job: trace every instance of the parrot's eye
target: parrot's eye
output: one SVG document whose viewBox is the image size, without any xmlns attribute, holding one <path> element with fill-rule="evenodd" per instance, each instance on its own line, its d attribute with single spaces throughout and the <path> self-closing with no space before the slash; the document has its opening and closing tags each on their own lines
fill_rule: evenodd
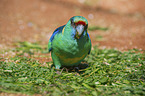
<svg viewBox="0 0 145 96">
<path fill-rule="evenodd" d="M 73 19 L 71 19 L 71 25 L 74 25 L 75 23 L 74 24 Z"/>
</svg>

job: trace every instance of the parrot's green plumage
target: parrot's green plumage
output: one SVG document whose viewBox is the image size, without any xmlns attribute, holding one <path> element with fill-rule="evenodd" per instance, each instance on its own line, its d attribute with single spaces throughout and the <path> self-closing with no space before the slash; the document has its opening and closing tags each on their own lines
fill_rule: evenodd
<svg viewBox="0 0 145 96">
<path fill-rule="evenodd" d="M 88 33 L 87 32 L 88 23 L 87 19 L 81 16 L 75 16 L 71 18 L 70 19 L 67 24 L 60 27 L 55 30 L 52 35 L 49 41 L 48 45 L 49 53 L 51 50 L 51 55 L 56 69 L 60 69 L 60 67 L 65 66 L 69 67 L 70 66 L 76 66 L 90 53 L 91 49 L 91 41 Z"/>
</svg>

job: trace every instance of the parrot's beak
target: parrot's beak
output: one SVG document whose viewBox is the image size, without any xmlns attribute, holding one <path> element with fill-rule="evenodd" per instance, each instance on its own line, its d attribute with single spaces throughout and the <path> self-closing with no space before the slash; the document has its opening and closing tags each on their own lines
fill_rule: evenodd
<svg viewBox="0 0 145 96">
<path fill-rule="evenodd" d="M 84 25 L 80 24 L 76 26 L 76 38 L 77 36 L 78 40 L 84 31 Z"/>
</svg>

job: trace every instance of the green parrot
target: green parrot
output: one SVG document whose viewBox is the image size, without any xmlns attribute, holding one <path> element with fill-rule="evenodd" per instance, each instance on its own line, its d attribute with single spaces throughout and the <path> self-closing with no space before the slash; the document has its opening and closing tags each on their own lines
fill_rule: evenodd
<svg viewBox="0 0 145 96">
<path fill-rule="evenodd" d="M 91 42 L 88 32 L 87 34 L 88 23 L 87 19 L 81 16 L 75 16 L 71 18 L 70 19 L 67 23 L 67 24 L 60 27 L 55 30 L 52 35 L 49 41 L 48 46 L 49 52 L 51 52 L 51 56 L 56 69 L 60 69 L 61 67 L 65 67 L 78 66 L 83 59 L 90 53 L 91 49 Z"/>
</svg>

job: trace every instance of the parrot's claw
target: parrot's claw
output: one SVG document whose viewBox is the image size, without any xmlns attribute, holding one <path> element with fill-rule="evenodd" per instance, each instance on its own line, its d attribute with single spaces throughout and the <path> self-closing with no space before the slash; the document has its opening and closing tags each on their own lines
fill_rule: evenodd
<svg viewBox="0 0 145 96">
<path fill-rule="evenodd" d="M 62 67 L 61 73 L 62 73 L 64 69 L 65 69 L 68 74 L 68 69 L 64 67 L 63 69 Z"/>
<path fill-rule="evenodd" d="M 68 69 L 64 67 L 64 68 L 60 69 L 62 70 L 59 69 L 58 68 L 56 73 L 60 75 L 61 75 L 61 74 L 63 71 L 65 69 L 68 74 Z"/>
</svg>

